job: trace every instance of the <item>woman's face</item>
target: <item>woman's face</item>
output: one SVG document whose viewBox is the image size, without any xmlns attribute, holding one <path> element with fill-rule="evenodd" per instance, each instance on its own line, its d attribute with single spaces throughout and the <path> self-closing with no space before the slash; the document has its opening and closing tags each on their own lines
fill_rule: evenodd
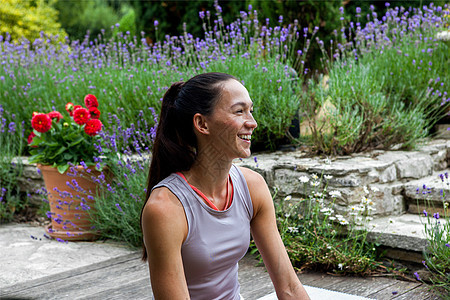
<svg viewBox="0 0 450 300">
<path fill-rule="evenodd" d="M 223 83 L 223 89 L 221 97 L 216 104 L 211 115 L 206 117 L 209 133 L 209 144 L 215 148 L 220 147 L 221 152 L 231 159 L 249 157 L 251 154 L 250 148 L 251 144 L 251 138 L 253 131 L 258 125 L 252 115 L 253 111 L 253 104 L 246 88 L 238 81 L 232 79 Z"/>
</svg>

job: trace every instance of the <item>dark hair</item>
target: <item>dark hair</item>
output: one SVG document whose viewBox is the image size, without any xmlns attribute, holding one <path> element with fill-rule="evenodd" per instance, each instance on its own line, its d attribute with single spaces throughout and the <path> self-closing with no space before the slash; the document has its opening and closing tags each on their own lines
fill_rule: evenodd
<svg viewBox="0 0 450 300">
<path fill-rule="evenodd" d="M 152 149 L 152 157 L 148 177 L 146 194 L 143 209 L 149 198 L 153 187 L 172 173 L 176 172 L 189 170 L 193 164 L 196 158 L 197 141 L 193 128 L 193 116 L 197 113 L 207 116 L 210 115 L 222 93 L 222 87 L 221 83 L 232 79 L 237 80 L 234 76 L 223 73 L 203 73 L 195 76 L 185 82 L 176 82 L 168 89 L 163 98 L 159 121 Z M 147 257 L 145 246 L 144 244 L 142 258 L 145 261 Z M 141 227 L 142 225 L 142 211 L 141 212 Z"/>
</svg>

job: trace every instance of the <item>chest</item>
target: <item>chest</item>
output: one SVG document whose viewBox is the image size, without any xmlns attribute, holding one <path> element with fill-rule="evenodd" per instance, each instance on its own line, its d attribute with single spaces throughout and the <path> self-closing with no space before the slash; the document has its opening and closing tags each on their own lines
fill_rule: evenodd
<svg viewBox="0 0 450 300">
<path fill-rule="evenodd" d="M 250 221 L 245 213 L 240 213 L 236 206 L 229 214 L 211 215 L 207 213 L 198 213 L 190 220 L 188 237 L 182 247 L 182 255 L 186 278 L 195 278 L 199 276 L 214 276 L 215 273 L 234 267 L 237 263 L 246 253 L 248 249 L 250 241 Z"/>
</svg>

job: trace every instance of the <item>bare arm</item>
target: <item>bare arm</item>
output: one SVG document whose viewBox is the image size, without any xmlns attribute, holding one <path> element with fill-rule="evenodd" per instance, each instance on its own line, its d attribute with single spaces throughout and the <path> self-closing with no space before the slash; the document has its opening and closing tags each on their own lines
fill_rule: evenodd
<svg viewBox="0 0 450 300">
<path fill-rule="evenodd" d="M 178 199 L 166 188 L 158 188 L 153 191 L 143 211 L 142 224 L 145 247 L 147 252 L 151 283 L 153 292 L 155 299 L 177 299 L 190 299 L 185 278 L 181 254 L 181 247 L 188 231 L 186 217 L 182 206 Z"/>
<path fill-rule="evenodd" d="M 276 223 L 275 211 L 271 195 L 266 183 L 262 176 L 255 172 L 245 168 L 241 168 L 248 185 L 254 209 L 254 214 L 251 223 L 251 233 L 265 264 L 275 288 L 278 299 L 284 300 L 287 299 L 310 299 L 303 286 L 296 275 L 288 256 L 278 231 Z"/>
</svg>

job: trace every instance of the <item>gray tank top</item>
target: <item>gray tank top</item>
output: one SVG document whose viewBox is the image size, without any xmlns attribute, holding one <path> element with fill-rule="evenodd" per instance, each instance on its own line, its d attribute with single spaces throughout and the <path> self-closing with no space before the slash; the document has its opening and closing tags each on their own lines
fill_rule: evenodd
<svg viewBox="0 0 450 300">
<path fill-rule="evenodd" d="M 183 206 L 188 224 L 188 233 L 185 241 L 182 246 L 181 251 L 185 275 L 191 300 L 210 300 L 214 299 L 229 300 L 239 300 L 240 286 L 238 282 L 238 262 L 247 252 L 250 241 L 250 224 L 253 214 L 253 207 L 246 181 L 242 173 L 238 167 L 231 165 L 230 174 L 233 185 L 233 197 L 231 206 L 226 211 L 217 211 L 210 208 L 182 177 L 176 174 L 172 174 L 155 186 L 153 189 L 164 186 L 168 188 L 179 199 Z"/>
</svg>

